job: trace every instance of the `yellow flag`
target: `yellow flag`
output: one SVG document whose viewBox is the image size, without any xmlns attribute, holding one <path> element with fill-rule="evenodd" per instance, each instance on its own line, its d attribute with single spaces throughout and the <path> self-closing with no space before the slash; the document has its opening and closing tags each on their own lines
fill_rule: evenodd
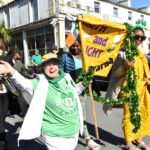
<svg viewBox="0 0 150 150">
<path fill-rule="evenodd" d="M 123 43 L 126 37 L 127 31 L 125 25 L 107 21 L 88 14 L 84 14 L 86 15 L 78 16 L 79 26 L 80 36 L 82 45 L 82 53 L 83 67 L 83 71 L 87 71 L 89 67 L 94 67 L 96 72 L 95 71 L 95 75 L 103 76 L 107 76 L 110 70 Z"/>
</svg>

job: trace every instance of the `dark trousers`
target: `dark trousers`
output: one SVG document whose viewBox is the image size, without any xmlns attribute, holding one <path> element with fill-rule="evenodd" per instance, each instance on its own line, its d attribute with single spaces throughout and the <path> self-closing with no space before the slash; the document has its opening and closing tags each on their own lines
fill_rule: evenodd
<svg viewBox="0 0 150 150">
<path fill-rule="evenodd" d="M 0 150 L 4 150 L 5 144 L 5 139 L 6 141 L 5 136 L 5 129 L 4 125 L 6 116 L 7 116 L 8 108 L 8 102 L 7 95 L 5 92 L 4 94 L 0 93 Z"/>
<path fill-rule="evenodd" d="M 7 117 L 8 107 L 8 100 L 7 95 L 5 92 L 4 94 L 0 93 L 0 133 L 3 133 L 5 130 L 4 126 L 5 120 L 6 115 Z"/>
<path fill-rule="evenodd" d="M 19 114 L 21 112 L 17 97 L 10 92 L 7 93 L 8 101 L 8 110 L 10 114 L 10 115 Z"/>
<path fill-rule="evenodd" d="M 37 74 L 41 73 L 40 68 L 39 66 L 33 66 L 31 70 L 31 76 L 33 74 Z"/>
</svg>

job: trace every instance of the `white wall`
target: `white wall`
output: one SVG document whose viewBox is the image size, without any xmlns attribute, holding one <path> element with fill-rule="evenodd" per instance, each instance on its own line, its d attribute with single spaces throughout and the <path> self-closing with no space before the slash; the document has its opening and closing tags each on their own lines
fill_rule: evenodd
<svg viewBox="0 0 150 150">
<path fill-rule="evenodd" d="M 94 4 L 93 0 L 77 0 L 80 2 L 78 3 L 84 6 L 88 6 L 94 8 Z"/>
<path fill-rule="evenodd" d="M 146 14 L 141 13 L 138 12 L 133 10 L 121 7 L 111 4 L 110 4 L 106 2 L 102 2 L 101 0 L 100 4 L 101 2 L 101 13 L 102 11 L 101 15 L 105 17 L 103 18 L 107 20 L 118 21 L 116 22 L 120 21 L 120 23 L 129 22 L 133 24 L 135 24 L 135 22 L 139 19 L 141 19 L 141 15 L 143 14 L 144 15 L 144 19 L 145 18 L 144 20 L 146 20 L 148 25 L 150 24 L 150 17 L 149 15 L 145 15 Z M 118 9 L 118 17 L 114 17 L 113 12 L 113 7 L 119 8 Z M 134 20 L 130 21 L 128 19 L 128 11 L 132 12 L 132 19 Z M 150 26 L 149 27 L 150 29 Z"/>
<path fill-rule="evenodd" d="M 94 1 L 92 0 L 78 0 L 78 3 L 84 6 L 94 7 Z M 64 0 L 65 5 L 72 0 Z"/>
</svg>

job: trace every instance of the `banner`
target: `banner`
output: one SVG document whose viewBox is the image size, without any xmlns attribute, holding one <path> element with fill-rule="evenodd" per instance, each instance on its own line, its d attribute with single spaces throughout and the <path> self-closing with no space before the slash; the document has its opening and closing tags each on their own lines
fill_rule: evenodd
<svg viewBox="0 0 150 150">
<path fill-rule="evenodd" d="M 83 67 L 83 71 L 87 72 L 89 67 L 94 67 L 96 72 L 95 71 L 95 75 L 103 76 L 107 76 L 111 68 L 124 41 L 126 37 L 127 31 L 125 25 L 107 21 L 88 14 L 84 14 L 86 15 L 79 15 L 78 18 L 80 35 L 82 47 L 82 53 Z"/>
</svg>

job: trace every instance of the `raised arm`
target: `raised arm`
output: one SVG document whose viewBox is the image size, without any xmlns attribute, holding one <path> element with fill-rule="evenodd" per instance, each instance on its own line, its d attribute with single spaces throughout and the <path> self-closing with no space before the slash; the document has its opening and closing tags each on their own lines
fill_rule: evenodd
<svg viewBox="0 0 150 150">
<path fill-rule="evenodd" d="M 15 85 L 16 86 L 21 90 L 25 90 L 31 94 L 33 93 L 33 89 L 31 81 L 28 79 L 27 79 L 19 73 L 8 63 L 4 61 L 1 61 L 0 59 L 0 74 L 6 74 L 11 75 L 11 79 Z"/>
</svg>

